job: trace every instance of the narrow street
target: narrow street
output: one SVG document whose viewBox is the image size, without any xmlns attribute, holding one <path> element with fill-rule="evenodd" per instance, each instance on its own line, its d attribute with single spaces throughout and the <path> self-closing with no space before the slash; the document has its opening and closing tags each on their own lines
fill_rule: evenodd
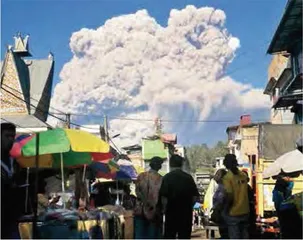
<svg viewBox="0 0 303 240">
<path fill-rule="evenodd" d="M 191 239 L 207 239 L 206 236 L 206 230 L 202 229 L 197 229 L 192 232 L 192 236 Z M 219 231 L 215 231 L 215 237 L 216 239 L 220 237 L 219 233 L 217 232 Z"/>
</svg>

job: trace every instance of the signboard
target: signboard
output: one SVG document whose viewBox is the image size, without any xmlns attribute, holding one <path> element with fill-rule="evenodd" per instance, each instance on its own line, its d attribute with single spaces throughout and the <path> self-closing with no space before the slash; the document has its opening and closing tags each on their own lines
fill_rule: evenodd
<svg viewBox="0 0 303 240">
<path fill-rule="evenodd" d="M 157 156 L 161 158 L 167 158 L 168 154 L 168 149 L 166 149 L 164 143 L 159 139 L 152 140 L 144 139 L 142 142 L 142 147 L 143 159 L 145 160 L 149 160 L 154 157 Z"/>
</svg>

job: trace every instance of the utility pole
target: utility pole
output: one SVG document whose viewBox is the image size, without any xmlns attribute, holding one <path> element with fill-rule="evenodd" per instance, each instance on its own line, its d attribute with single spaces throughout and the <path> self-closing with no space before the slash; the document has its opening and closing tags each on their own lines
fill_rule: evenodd
<svg viewBox="0 0 303 240">
<path fill-rule="evenodd" d="M 62 183 L 64 190 L 67 187 L 71 186 L 70 185 L 69 176 L 66 182 L 66 180 L 63 171 L 62 173 Z M 70 129 L 71 125 L 71 115 L 72 114 L 68 113 L 66 115 L 66 128 L 69 129 Z M 77 169 L 76 172 L 78 171 Z"/>
<path fill-rule="evenodd" d="M 109 142 L 108 129 L 108 124 L 107 117 L 108 116 L 104 115 L 104 125 L 105 139 L 104 140 L 108 143 Z"/>
<path fill-rule="evenodd" d="M 105 141 L 105 142 L 109 142 L 108 131 L 108 126 L 107 117 L 105 114 L 104 117 L 103 126 L 100 126 L 100 131 L 101 139 Z"/>
<path fill-rule="evenodd" d="M 67 121 L 66 119 L 67 128 L 70 129 L 71 118 L 71 114 L 69 112 L 66 116 Z"/>
<path fill-rule="evenodd" d="M 156 118 L 155 123 L 155 125 L 156 135 L 160 136 L 162 133 L 162 120 L 160 118 Z"/>
</svg>

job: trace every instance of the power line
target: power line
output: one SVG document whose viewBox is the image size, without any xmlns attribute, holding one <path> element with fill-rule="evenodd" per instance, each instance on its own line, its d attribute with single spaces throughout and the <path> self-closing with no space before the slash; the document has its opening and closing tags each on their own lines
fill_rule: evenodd
<svg viewBox="0 0 303 240">
<path fill-rule="evenodd" d="M 166 119 L 161 119 L 161 122 L 174 123 L 228 123 L 237 122 L 240 120 L 202 120 L 182 119 L 178 120 Z M 112 116 L 108 115 L 109 119 L 114 120 L 136 121 L 147 122 L 154 122 L 155 120 L 156 119 L 138 118 L 130 118 L 126 117 Z M 85 114 L 75 113 L 71 113 L 71 115 L 76 116 L 89 117 L 87 116 L 96 117 L 103 117 L 103 115 L 93 114 Z"/>
<path fill-rule="evenodd" d="M 66 115 L 66 113 L 64 113 L 61 111 L 51 106 L 50 105 L 43 102 L 42 103 L 43 107 L 46 107 L 44 106 L 54 109 L 56 112 L 57 110 L 60 114 L 61 115 Z M 2 86 L 6 86 L 5 87 L 10 89 L 18 93 L 23 95 L 23 93 L 14 88 L 11 87 L 7 85 L 2 83 L 1 87 Z M 30 99 L 35 101 L 35 102 L 39 103 L 40 101 L 30 96 Z M 47 96 L 49 96 L 48 94 Z"/>
<path fill-rule="evenodd" d="M 26 103 L 28 102 L 19 97 L 11 92 L 7 90 L 1 86 L 2 89 L 10 94 L 16 98 Z M 119 148 L 118 148 L 114 142 L 109 136 L 107 133 L 107 136 L 109 140 L 120 154 L 122 153 Z M 88 129 L 92 129 L 94 128 L 85 127 L 85 126 L 70 122 L 70 124 L 79 127 Z M 25 129 L 32 133 L 36 133 L 31 130 L 27 128 L 26 128 L 14 123 L 14 125 L 15 125 L 20 128 Z M 66 121 L 53 115 L 48 112 L 45 113 L 47 113 L 51 116 L 52 116 L 64 122 L 66 122 Z M 37 109 L 39 108 L 37 107 L 32 104 L 28 103 L 31 106 Z M 0 118 L 3 120 L 7 122 L 9 122 L 9 121 L 3 118 Z M 39 110 L 42 112 L 44 112 L 41 109 Z M 51 127 L 51 126 L 46 123 L 47 125 Z"/>
<path fill-rule="evenodd" d="M 199 119 L 195 120 L 191 119 L 181 119 L 177 120 L 167 119 L 161 119 L 162 122 L 171 123 L 232 123 L 239 122 L 239 120 L 203 120 Z M 21 101 L 22 101 L 28 104 L 34 108 L 41 112 L 46 113 L 50 116 L 51 116 L 63 122 L 67 121 L 63 119 L 56 116 L 57 115 L 62 115 L 66 116 L 68 114 L 62 113 L 54 113 L 42 110 L 36 106 L 30 103 L 11 92 L 1 86 L 2 89 Z M 121 117 L 117 116 L 108 116 L 110 119 L 115 120 L 135 121 L 148 122 L 153 122 L 156 120 L 154 119 L 134 118 Z M 96 117 L 104 117 L 104 115 L 90 114 L 71 113 L 69 114 L 75 116 Z M 89 129 L 94 129 L 92 128 L 86 127 L 82 125 L 71 122 L 70 124 L 79 127 Z"/>
<path fill-rule="evenodd" d="M 51 116 L 63 122 L 65 122 L 67 121 L 63 119 L 56 116 L 52 114 L 47 111 L 42 110 L 36 106 L 28 102 L 20 97 L 16 95 L 10 91 L 6 89 L 1 86 L 1 90 L 2 89 L 16 98 L 21 101 L 27 103 L 25 104 L 29 104 L 30 106 L 43 113 L 46 113 Z"/>
</svg>

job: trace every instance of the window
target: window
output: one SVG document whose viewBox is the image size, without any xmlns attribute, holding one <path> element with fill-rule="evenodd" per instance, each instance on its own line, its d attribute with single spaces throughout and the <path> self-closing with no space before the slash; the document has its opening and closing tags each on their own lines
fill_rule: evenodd
<svg viewBox="0 0 303 240">
<path fill-rule="evenodd" d="M 229 132 L 229 140 L 234 140 L 235 139 L 236 131 L 233 130 Z"/>
</svg>

